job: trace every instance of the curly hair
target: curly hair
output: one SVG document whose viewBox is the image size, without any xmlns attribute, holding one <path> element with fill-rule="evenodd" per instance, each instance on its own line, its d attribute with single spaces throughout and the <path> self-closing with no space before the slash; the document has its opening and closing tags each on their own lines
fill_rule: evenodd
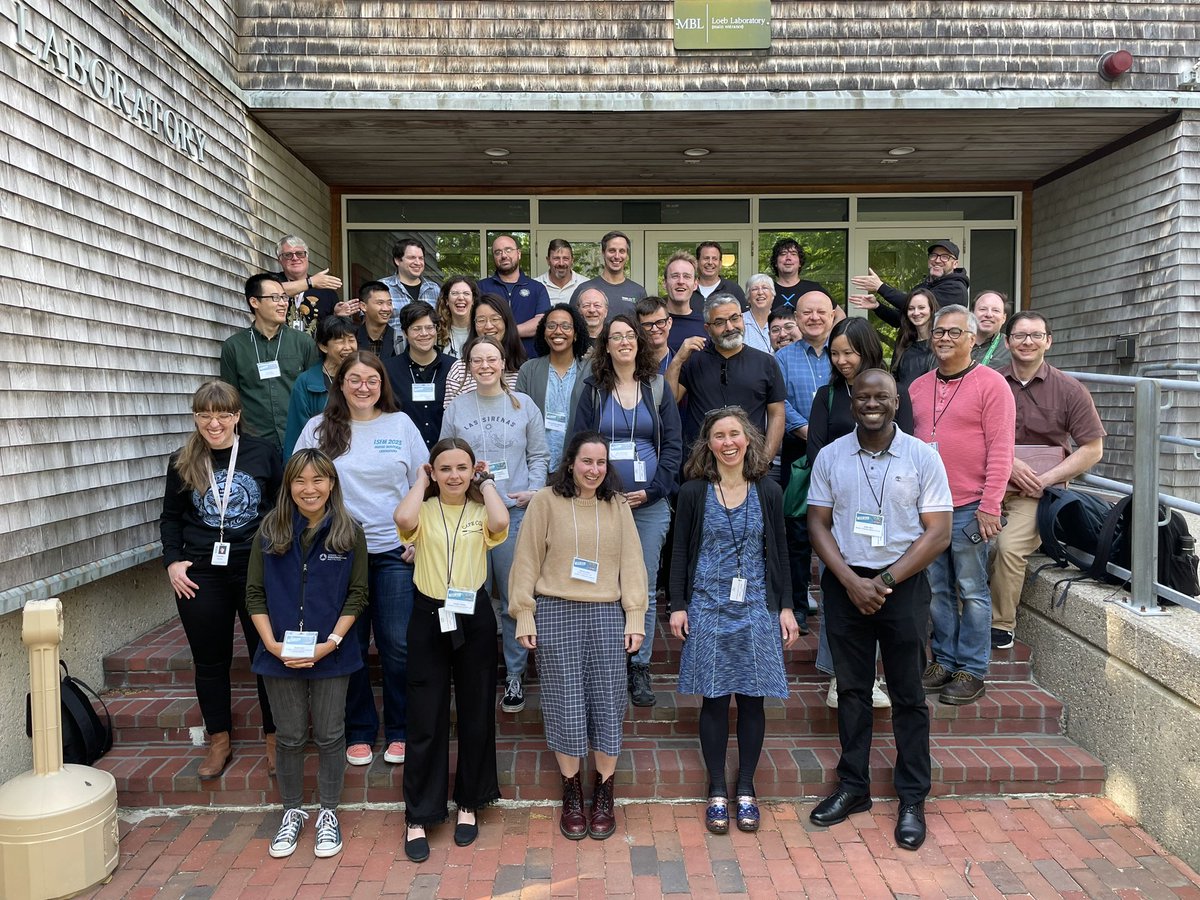
<svg viewBox="0 0 1200 900">
<path fill-rule="evenodd" d="M 453 316 L 449 301 L 449 293 L 454 286 L 460 283 L 466 284 L 472 294 L 471 308 L 467 315 L 472 318 L 474 308 L 480 296 L 476 280 L 466 275 L 455 275 L 448 278 L 442 286 L 437 302 L 435 320 L 437 327 L 437 347 L 445 349 L 451 345 L 451 329 L 453 321 Z"/>
<path fill-rule="evenodd" d="M 769 470 L 771 460 L 766 451 L 765 436 L 750 420 L 744 409 L 739 406 L 728 406 L 709 411 L 704 417 L 699 434 L 695 440 L 683 469 L 683 475 L 686 480 L 701 479 L 714 484 L 720 480 L 720 471 L 717 461 L 708 444 L 712 429 L 720 419 L 731 417 L 738 420 L 747 439 L 747 446 L 742 466 L 743 475 L 747 481 L 754 482 L 764 477 Z"/>
<path fill-rule="evenodd" d="M 581 447 L 589 442 L 605 445 L 607 455 L 609 448 L 609 439 L 597 431 L 579 431 L 572 436 L 564 449 L 559 466 L 548 476 L 546 483 L 556 495 L 571 498 L 578 496 L 579 491 L 574 479 L 572 468 Z M 618 472 L 609 461 L 605 476 L 596 490 L 596 499 L 602 501 L 608 501 L 621 494 L 621 480 Z"/>
<path fill-rule="evenodd" d="M 606 392 L 611 393 L 616 389 L 617 377 L 608 348 L 608 341 L 612 325 L 619 322 L 631 328 L 635 334 L 637 350 L 635 360 L 633 377 L 636 382 L 648 381 L 658 373 L 658 364 L 642 330 L 628 314 L 618 314 L 605 323 L 593 345 L 591 358 L 593 379 L 597 387 Z"/>
<path fill-rule="evenodd" d="M 546 339 L 547 322 L 551 313 L 562 312 L 570 316 L 573 328 L 573 335 L 572 354 L 575 359 L 579 359 L 586 355 L 591 345 L 591 340 L 588 335 L 586 323 L 579 311 L 568 303 L 564 302 L 553 305 L 540 320 L 537 326 L 534 338 L 534 348 L 539 356 L 551 356 L 551 349 Z"/>
</svg>

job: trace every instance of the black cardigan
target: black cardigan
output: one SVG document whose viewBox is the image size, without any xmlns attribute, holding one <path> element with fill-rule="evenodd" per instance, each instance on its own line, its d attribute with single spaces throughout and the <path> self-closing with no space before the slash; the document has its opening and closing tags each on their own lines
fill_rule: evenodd
<svg viewBox="0 0 1200 900">
<path fill-rule="evenodd" d="M 676 510 L 670 579 L 668 594 L 670 612 L 685 610 L 693 592 L 694 579 L 703 533 L 705 499 L 708 482 L 697 478 L 686 482 L 680 489 L 676 499 Z M 793 609 L 789 562 L 782 504 L 782 490 L 772 478 L 765 477 L 756 482 L 764 519 L 764 554 L 766 566 L 766 597 L 768 609 L 777 614 L 782 608 Z"/>
</svg>

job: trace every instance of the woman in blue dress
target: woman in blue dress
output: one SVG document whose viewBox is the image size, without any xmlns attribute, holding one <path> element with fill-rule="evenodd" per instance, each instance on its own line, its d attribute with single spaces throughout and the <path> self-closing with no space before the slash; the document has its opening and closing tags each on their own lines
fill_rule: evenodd
<svg viewBox="0 0 1200 900">
<path fill-rule="evenodd" d="M 678 692 L 704 696 L 699 723 L 701 747 L 709 773 L 709 798 L 705 825 L 713 834 L 729 831 L 728 793 L 725 774 L 730 699 L 736 695 L 739 763 L 736 791 L 738 829 L 755 832 L 760 822 L 753 781 L 765 734 L 764 696 L 788 697 L 782 650 L 796 642 L 800 631 L 793 613 L 781 490 L 767 475 L 770 462 L 763 437 L 739 406 L 709 411 L 683 471 L 686 480 L 678 495 L 669 594 L 672 634 L 684 640 Z"/>
</svg>

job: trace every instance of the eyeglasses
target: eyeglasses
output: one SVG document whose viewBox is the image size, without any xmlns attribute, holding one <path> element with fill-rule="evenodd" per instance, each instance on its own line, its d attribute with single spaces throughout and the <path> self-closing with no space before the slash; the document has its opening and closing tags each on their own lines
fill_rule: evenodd
<svg viewBox="0 0 1200 900">
<path fill-rule="evenodd" d="M 777 335 L 797 330 L 799 329 L 795 322 L 790 322 L 785 325 L 773 325 L 768 329 L 770 335 Z"/>
<path fill-rule="evenodd" d="M 547 323 L 545 327 L 545 332 L 561 332 L 566 333 L 574 331 L 574 325 L 570 322 L 554 322 L 552 323 Z"/>
<path fill-rule="evenodd" d="M 519 253 L 518 248 L 499 248 L 492 251 L 493 256 L 504 256 Z"/>
<path fill-rule="evenodd" d="M 1029 333 L 1014 333 L 1009 336 L 1009 341 L 1018 344 L 1028 342 L 1032 342 L 1037 343 L 1043 341 L 1047 336 L 1048 332 L 1031 332 Z"/>
<path fill-rule="evenodd" d="M 929 254 L 929 260 L 933 262 L 945 262 L 955 258 L 949 254 L 935 254 Z"/>
<path fill-rule="evenodd" d="M 375 376 L 364 378 L 357 376 L 348 376 L 345 380 L 346 384 L 353 388 L 357 388 L 363 386 L 370 388 L 375 388 L 381 386 L 381 379 Z"/>
<path fill-rule="evenodd" d="M 709 327 L 720 330 L 724 329 L 727 324 L 731 324 L 735 326 L 743 324 L 743 316 L 740 312 L 729 317 L 716 319 L 712 320 L 708 323 Z"/>
<path fill-rule="evenodd" d="M 474 319 L 474 323 L 477 328 L 489 326 L 499 326 L 503 324 L 503 319 L 499 316 L 492 316 L 488 317 L 477 317 Z"/>
<path fill-rule="evenodd" d="M 276 295 L 265 295 L 257 297 L 257 300 L 274 303 L 286 303 L 291 299 L 285 294 L 278 294 Z"/>
<path fill-rule="evenodd" d="M 964 329 L 960 328 L 939 328 L 932 329 L 931 336 L 935 338 L 949 337 L 954 341 L 958 340 L 966 333 Z"/>
<path fill-rule="evenodd" d="M 197 412 L 193 414 L 196 421 L 202 425 L 206 425 L 210 424 L 214 421 L 224 424 L 228 424 L 238 415 L 237 413 L 225 412 L 214 413 L 208 412 Z"/>
<path fill-rule="evenodd" d="M 415 335 L 421 335 L 436 334 L 436 327 L 431 325 L 426 326 L 413 326 L 409 329 L 409 332 Z"/>
<path fill-rule="evenodd" d="M 616 344 L 623 344 L 627 343 L 636 344 L 637 340 L 636 334 L 630 333 L 621 333 L 619 334 L 610 334 L 608 337 L 608 342 Z"/>
<path fill-rule="evenodd" d="M 297 250 L 295 251 L 285 251 L 280 254 L 280 258 L 290 260 L 299 260 L 307 258 L 308 254 L 307 250 Z"/>
<path fill-rule="evenodd" d="M 661 331 L 666 330 L 670 321 L 670 317 L 662 317 L 664 318 L 654 320 L 641 322 L 640 325 L 643 331 L 649 333 L 655 331 Z"/>
<path fill-rule="evenodd" d="M 450 299 L 473 299 L 472 291 L 466 290 L 464 291 L 453 291 L 449 292 L 448 297 Z"/>
</svg>

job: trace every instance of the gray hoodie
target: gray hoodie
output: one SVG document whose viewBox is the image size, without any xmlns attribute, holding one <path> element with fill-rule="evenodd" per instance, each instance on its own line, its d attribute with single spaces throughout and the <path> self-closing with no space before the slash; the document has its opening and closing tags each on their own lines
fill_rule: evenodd
<svg viewBox="0 0 1200 900">
<path fill-rule="evenodd" d="M 518 491 L 535 491 L 545 486 L 549 457 L 542 414 L 529 395 L 513 391 L 492 397 L 484 397 L 475 392 L 459 395 L 445 409 L 440 438 L 460 437 L 470 444 L 478 460 L 486 460 L 493 471 L 500 460 L 507 465 L 507 479 L 497 478 L 497 485 L 509 508 L 516 504 L 508 495 Z M 520 403 L 519 408 L 513 408 L 512 397 Z"/>
</svg>

